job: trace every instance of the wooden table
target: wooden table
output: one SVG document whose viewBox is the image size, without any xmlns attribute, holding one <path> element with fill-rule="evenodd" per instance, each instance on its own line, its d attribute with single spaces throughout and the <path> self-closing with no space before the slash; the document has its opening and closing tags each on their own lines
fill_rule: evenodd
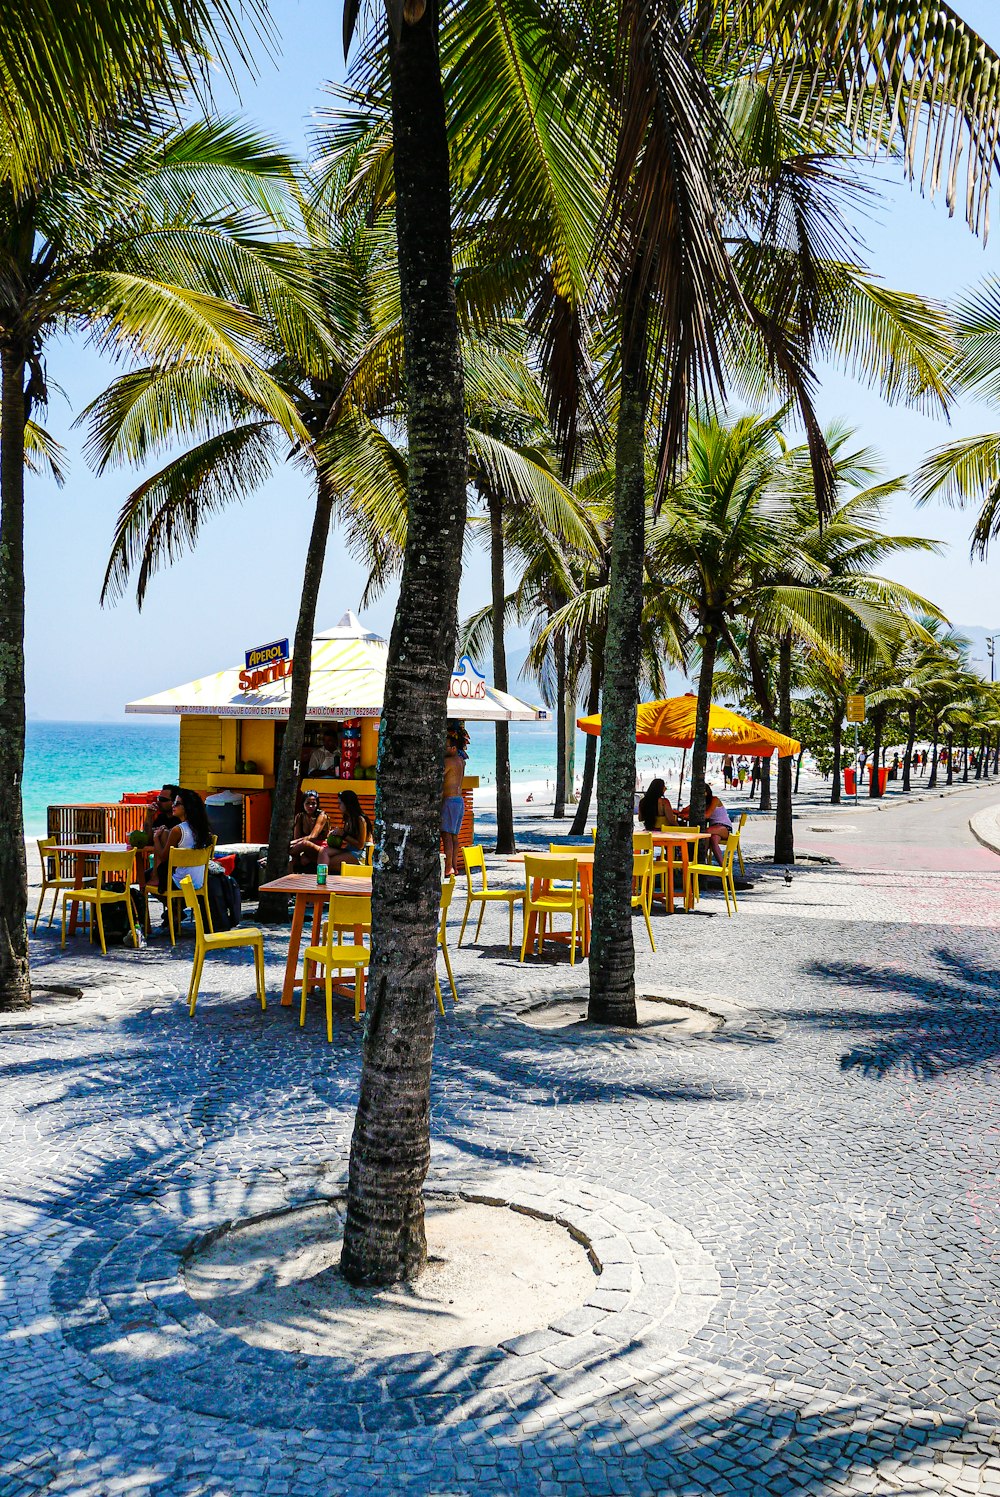
<svg viewBox="0 0 1000 1497">
<path fill-rule="evenodd" d="M 324 885 L 319 885 L 314 874 L 289 874 L 260 886 L 259 893 L 284 894 L 295 897 L 281 1001 L 282 1006 L 292 1006 L 295 989 L 301 981 L 296 976 L 306 909 L 311 902 L 313 909 L 312 944 L 318 944 L 323 912 L 332 894 L 345 895 L 370 896 L 372 891 L 371 878 L 330 875 Z"/>
<path fill-rule="evenodd" d="M 82 889 L 84 878 L 84 865 L 87 857 L 98 857 L 103 853 L 117 853 L 129 850 L 129 843 L 95 843 L 81 844 L 57 844 L 51 855 L 57 858 L 64 855 L 74 857 L 74 889 Z M 78 902 L 72 901 L 69 928 L 69 934 L 75 934 L 77 926 L 78 912 Z"/>
<path fill-rule="evenodd" d="M 593 898 L 593 875 L 594 851 L 591 847 L 568 846 L 558 852 L 542 852 L 526 854 L 534 859 L 556 863 L 572 858 L 578 863 L 580 893 L 584 903 L 583 916 L 583 936 L 582 951 L 585 958 L 589 953 L 591 914 Z M 528 948 L 535 944 L 537 929 L 537 915 L 533 912 L 528 919 Z M 553 933 L 552 939 L 569 942 L 572 931 Z M 508 863 L 524 865 L 525 854 L 516 854 L 507 859 Z M 539 893 L 539 885 L 548 881 L 536 879 L 533 893 Z"/>
<path fill-rule="evenodd" d="M 668 914 L 674 914 L 673 888 L 674 882 L 674 850 L 678 849 L 681 855 L 682 881 L 685 892 L 685 906 L 686 910 L 687 869 L 691 847 L 697 849 L 700 841 L 710 839 L 712 833 L 693 828 L 671 828 L 651 833 L 653 847 L 664 849 L 666 870 L 660 870 L 663 881 L 662 891 L 654 894 L 654 898 L 663 899 Z"/>
</svg>

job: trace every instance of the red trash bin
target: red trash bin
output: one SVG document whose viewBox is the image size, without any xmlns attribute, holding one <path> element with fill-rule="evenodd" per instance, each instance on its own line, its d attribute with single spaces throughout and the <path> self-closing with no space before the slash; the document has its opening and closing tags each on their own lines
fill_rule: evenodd
<svg viewBox="0 0 1000 1497">
<path fill-rule="evenodd" d="M 844 790 L 847 795 L 854 796 L 856 789 L 856 774 L 854 768 L 846 767 L 843 771 Z"/>
<path fill-rule="evenodd" d="M 888 772 L 888 766 L 879 767 L 879 777 L 878 784 L 880 797 L 885 795 Z M 869 786 L 872 782 L 874 766 L 869 765 L 868 770 Z"/>
</svg>

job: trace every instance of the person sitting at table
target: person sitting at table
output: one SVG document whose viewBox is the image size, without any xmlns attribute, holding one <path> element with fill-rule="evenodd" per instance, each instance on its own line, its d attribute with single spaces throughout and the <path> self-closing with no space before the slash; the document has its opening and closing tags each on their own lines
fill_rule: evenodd
<svg viewBox="0 0 1000 1497">
<path fill-rule="evenodd" d="M 167 849 L 174 846 L 184 850 L 197 850 L 211 847 L 212 833 L 203 799 L 191 789 L 180 788 L 174 801 L 173 812 L 179 823 L 168 833 Z M 190 876 L 195 889 L 201 888 L 204 878 L 204 868 L 175 868 L 174 883 L 177 888 L 184 877 Z"/>
<path fill-rule="evenodd" d="M 326 851 L 326 842 L 330 827 L 329 818 L 321 809 L 319 795 L 313 791 L 305 792 L 302 808 L 295 817 L 290 848 L 289 873 L 311 873 L 315 871 L 321 854 Z"/>
<path fill-rule="evenodd" d="M 339 766 L 338 734 L 333 727 L 325 727 L 322 734 L 322 744 L 313 750 L 309 758 L 306 777 L 328 777 L 337 775 Z"/>
<path fill-rule="evenodd" d="M 723 860 L 721 847 L 727 841 L 732 829 L 732 823 L 728 812 L 719 798 L 714 795 L 711 786 L 705 785 L 705 811 L 702 820 L 707 822 L 710 838 L 707 850 L 721 867 Z M 683 809 L 682 815 L 690 819 L 690 806 Z"/>
<path fill-rule="evenodd" d="M 151 859 L 137 859 L 139 878 L 139 891 L 141 896 L 146 884 L 154 882 L 161 893 L 165 888 L 169 833 L 180 823 L 171 810 L 180 787 L 172 784 L 164 784 L 155 801 L 147 806 L 144 818 L 143 829 L 150 838 Z"/>
<path fill-rule="evenodd" d="M 337 794 L 343 820 L 341 827 L 333 832 L 328 840 L 327 863 L 330 873 L 337 874 L 345 862 L 361 863 L 364 858 L 364 852 L 370 836 L 370 829 L 356 793 L 346 789 Z"/>
<path fill-rule="evenodd" d="M 649 786 L 639 802 L 638 817 L 647 831 L 656 831 L 661 823 L 671 826 L 677 826 L 677 815 L 670 801 L 665 795 L 665 782 L 658 777 L 651 781 Z"/>
</svg>

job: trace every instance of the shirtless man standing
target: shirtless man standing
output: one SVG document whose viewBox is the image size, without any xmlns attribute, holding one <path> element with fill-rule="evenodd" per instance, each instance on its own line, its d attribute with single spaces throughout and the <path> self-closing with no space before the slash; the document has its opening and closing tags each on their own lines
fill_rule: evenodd
<svg viewBox="0 0 1000 1497">
<path fill-rule="evenodd" d="M 456 872 L 459 855 L 459 837 L 464 811 L 464 800 L 461 792 L 467 758 L 466 747 L 469 741 L 468 735 L 460 725 L 449 723 L 445 757 L 441 822 L 445 861 L 444 878 L 452 877 Z"/>
</svg>

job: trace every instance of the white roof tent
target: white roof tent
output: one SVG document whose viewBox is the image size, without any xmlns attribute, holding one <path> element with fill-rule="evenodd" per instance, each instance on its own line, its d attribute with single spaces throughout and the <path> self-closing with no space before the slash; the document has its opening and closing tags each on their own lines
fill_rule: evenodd
<svg viewBox="0 0 1000 1497">
<path fill-rule="evenodd" d="M 350 611 L 335 628 L 318 635 L 313 642 L 307 718 L 314 719 L 380 718 L 383 705 L 388 642 L 364 627 Z M 233 667 L 127 704 L 126 713 L 281 719 L 288 717 L 289 687 L 286 677 L 291 673 L 291 660 L 255 670 Z M 480 721 L 538 721 L 550 718 L 547 708 L 530 706 L 515 697 L 492 687 L 465 655 L 451 677 L 448 705 L 450 717 Z"/>
</svg>

